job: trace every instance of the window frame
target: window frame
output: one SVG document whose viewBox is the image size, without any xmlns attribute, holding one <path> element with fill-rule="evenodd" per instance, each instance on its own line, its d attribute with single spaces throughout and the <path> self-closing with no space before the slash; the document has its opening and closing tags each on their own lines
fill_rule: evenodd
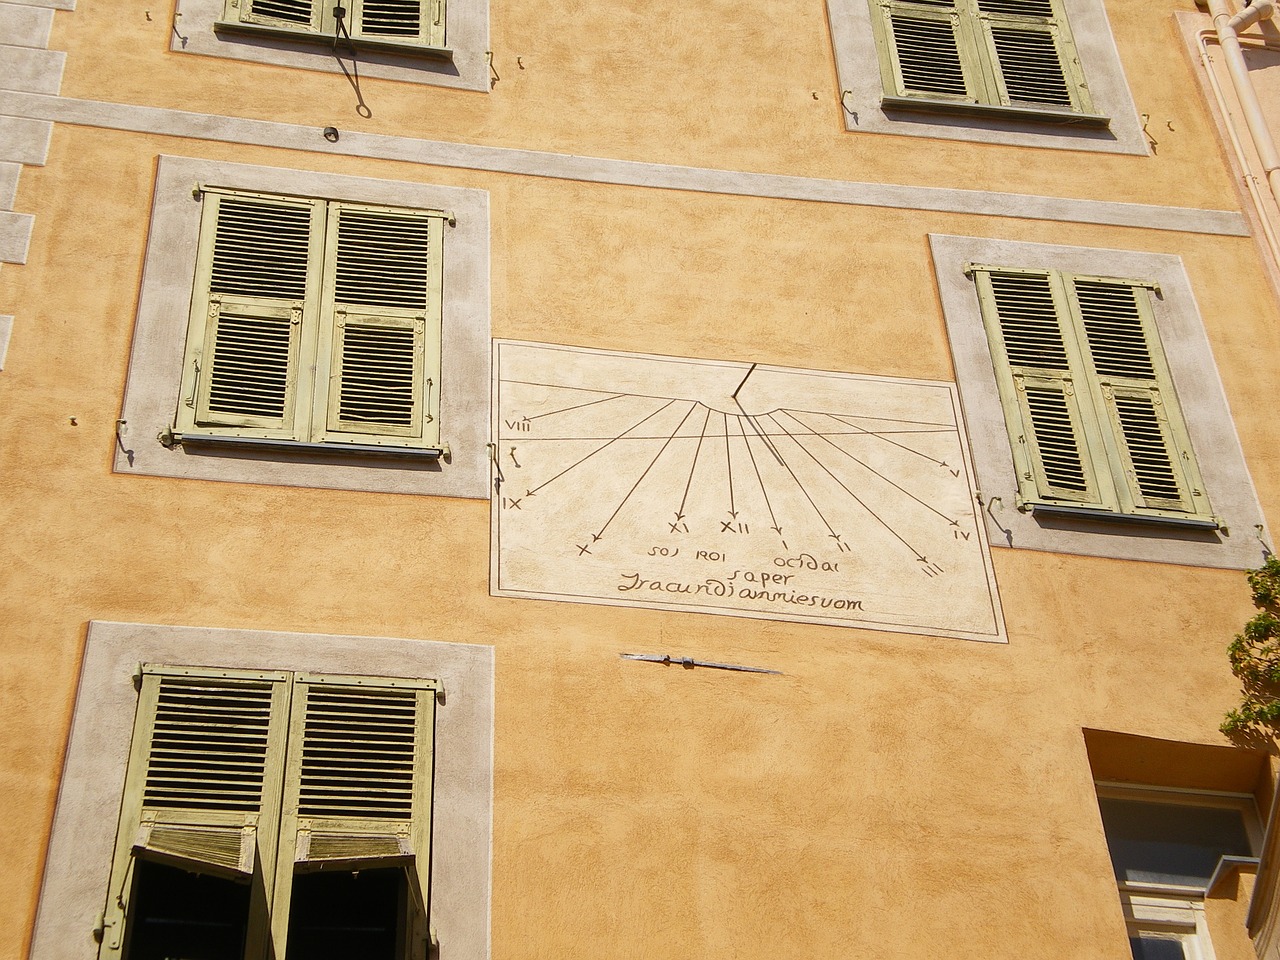
<svg viewBox="0 0 1280 960">
<path fill-rule="evenodd" d="M 164 156 L 158 162 L 150 226 L 139 225 L 137 243 L 146 247 L 127 384 L 115 452 L 115 470 L 122 473 L 488 499 L 491 383 L 488 193 L 481 190 L 327 174 Z M 193 197 L 193 186 L 203 184 L 249 193 L 342 200 L 357 204 L 453 213 L 457 226 L 445 226 L 440 309 L 440 363 L 446 375 L 432 402 L 438 404 L 442 444 L 419 449 L 386 442 L 308 443 L 286 438 L 212 436 L 205 430 L 172 444 L 175 415 L 191 396 L 188 324 L 196 282 L 203 203 Z"/>
<path fill-rule="evenodd" d="M 1151 152 L 1131 95 L 1102 0 L 1055 0 L 1069 29 L 1081 77 L 1088 79 L 1089 114 L 938 99 L 886 96 L 894 87 L 884 82 L 884 59 L 876 37 L 883 36 L 876 0 L 826 0 L 838 75 L 845 127 L 848 132 L 881 133 L 989 143 L 1147 156 Z"/>
<path fill-rule="evenodd" d="M 451 60 L 452 52 L 446 45 L 446 0 L 419 0 L 419 6 L 425 28 L 418 39 L 408 40 L 372 35 L 361 29 L 360 16 L 365 0 L 349 0 L 350 25 L 344 22 L 340 28 L 333 12 L 340 0 L 310 0 L 310 22 L 305 25 L 282 18 L 259 14 L 254 11 L 255 0 L 225 0 L 222 16 L 214 25 L 214 31 L 278 37 L 285 40 L 313 41 L 330 45 L 336 49 L 339 44 L 358 50 L 379 50 Z"/>
<path fill-rule="evenodd" d="M 1149 280 L 1075 274 L 1063 271 L 970 263 L 965 271 L 974 281 L 989 341 L 1018 481 L 1018 509 L 1086 515 L 1100 519 L 1176 523 L 1215 529 L 1219 524 L 1212 512 L 1154 321 L 1153 297 L 1159 297 L 1159 285 Z M 1050 369 L 1016 362 L 1008 354 L 995 279 L 1031 281 L 1045 279 L 1065 354 L 1065 367 Z M 1152 371 L 1148 378 L 1102 371 L 1093 353 L 1078 289 L 1084 285 L 1131 291 L 1137 323 Z M 1039 448 L 1034 414 L 1028 405 L 1033 380 L 1042 394 L 1061 397 L 1076 443 L 1084 490 L 1056 489 Z M 1149 402 L 1169 468 L 1167 479 L 1177 486 L 1178 496 L 1163 503 L 1142 491 L 1119 405 L 1122 397 Z"/>
<path fill-rule="evenodd" d="M 1168 254 L 934 234 L 929 235 L 937 294 L 940 299 L 982 506 L 981 511 L 993 548 L 1012 548 L 1227 569 L 1250 569 L 1263 560 L 1263 541 L 1269 542 L 1266 523 L 1251 480 L 1191 283 L 1180 257 Z M 1220 524 L 1217 530 L 1155 520 L 1134 523 L 1110 518 L 1017 510 L 1018 477 L 988 337 L 973 279 L 964 272 L 969 263 L 1016 263 L 1026 268 L 1091 276 L 1143 277 L 1158 284 L 1163 296 L 1152 300 L 1154 322 L 1198 462 L 1206 495 Z"/>
<path fill-rule="evenodd" d="M 192 663 L 201 670 L 314 672 L 337 676 L 382 676 L 439 681 L 449 696 L 435 707 L 435 786 L 432 797 L 431 927 L 453 960 L 489 960 L 492 862 L 494 655 L 492 645 L 380 637 L 367 637 L 92 621 L 88 625 L 59 791 L 45 858 L 44 876 L 30 948 L 30 960 L 56 960 L 72 953 L 85 958 L 98 956 L 94 936 L 108 936 L 101 912 L 106 899 L 139 696 L 135 683 L 139 663 Z"/>
<path fill-rule="evenodd" d="M 457 223 L 448 211 L 361 204 L 339 199 L 300 197 L 203 186 L 198 190 L 203 207 L 181 390 L 172 433 L 174 443 L 254 438 L 299 443 L 319 450 L 333 444 L 386 448 L 386 452 L 404 455 L 417 449 L 427 456 L 442 456 L 449 448 L 441 439 L 440 421 L 442 276 L 445 223 Z M 226 200 L 311 213 L 304 298 L 239 296 L 211 291 L 220 214 Z M 339 218 L 348 211 L 419 221 L 426 226 L 428 237 L 424 307 L 411 310 L 347 304 L 335 301 L 335 259 L 337 255 Z M 354 315 L 364 317 L 364 327 L 389 326 L 414 330 L 413 396 L 408 427 L 373 423 L 365 429 L 339 419 L 340 373 L 343 353 L 335 347 Z M 277 418 L 211 410 L 210 383 L 217 355 L 215 339 L 225 310 L 235 305 L 237 314 L 290 321 L 291 340 L 281 416 Z"/>
<path fill-rule="evenodd" d="M 1045 0 L 1053 12 L 1047 17 L 1022 16 L 980 9 L 979 0 L 957 0 L 946 6 L 935 0 L 868 0 L 873 9 L 872 16 L 883 87 L 882 106 L 892 109 L 917 110 L 968 111 L 1036 120 L 1069 117 L 1077 123 L 1106 127 L 1110 118 L 1095 114 L 1062 0 Z M 964 77 L 965 94 L 949 96 L 941 91 L 914 90 L 904 75 L 897 34 L 893 25 L 895 15 L 907 19 L 946 21 L 951 24 L 957 61 Z M 1046 34 L 1051 37 L 1070 107 L 1064 108 L 1036 101 L 1015 100 L 1009 91 L 993 31 L 999 29 Z"/>
<path fill-rule="evenodd" d="M 1130 938 L 1142 933 L 1150 933 L 1179 941 L 1187 960 L 1215 960 L 1204 910 L 1204 900 L 1213 884 L 1213 877 L 1207 887 L 1116 879 L 1127 931 Z M 1264 839 L 1261 821 L 1254 794 L 1186 788 L 1173 788 L 1107 781 L 1095 781 L 1096 798 L 1234 810 L 1239 812 L 1254 855 L 1261 851 Z"/>
<path fill-rule="evenodd" d="M 175 30 L 171 34 L 169 48 L 174 53 L 216 57 L 341 75 L 344 70 L 350 72 L 354 58 L 361 76 L 489 93 L 491 75 L 485 52 L 491 48 L 489 33 L 489 0 L 445 0 L 440 45 L 406 44 L 388 38 L 356 37 L 349 42 L 330 33 L 305 31 L 267 24 L 241 23 L 238 12 L 228 17 L 227 0 L 177 0 Z"/>
<path fill-rule="evenodd" d="M 353 835 L 368 833 L 372 825 L 377 835 L 404 834 L 413 862 L 384 857 L 367 860 L 366 870 L 385 865 L 403 869 L 418 909 L 404 935 L 405 956 L 425 960 L 430 916 L 429 879 L 435 702 L 443 688 L 437 680 L 324 674 L 299 671 L 251 671 L 146 663 L 138 666 L 138 705 L 133 729 L 114 858 L 104 910 L 104 934 L 99 960 L 115 960 L 127 952 L 130 936 L 128 917 L 136 891 L 134 863 L 143 859 L 176 865 L 174 854 L 156 856 L 142 841 L 158 824 L 173 827 L 187 825 L 243 834 L 242 848 L 250 844 L 250 859 L 240 869 L 253 889 L 248 902 L 245 960 L 286 955 L 293 881 L 317 825 Z M 411 813 L 408 819 L 378 821 L 310 817 L 299 807 L 310 691 L 327 688 L 414 692 L 415 707 Z M 144 797 L 151 771 L 152 748 L 159 719 L 159 699 L 168 684 L 173 693 L 188 684 L 264 690 L 268 724 L 263 736 L 262 798 L 255 813 L 227 813 L 215 809 L 148 805 Z M 196 858 L 185 865 L 188 870 L 219 875 L 223 872 Z M 176 720 L 168 719 L 170 737 Z"/>
</svg>

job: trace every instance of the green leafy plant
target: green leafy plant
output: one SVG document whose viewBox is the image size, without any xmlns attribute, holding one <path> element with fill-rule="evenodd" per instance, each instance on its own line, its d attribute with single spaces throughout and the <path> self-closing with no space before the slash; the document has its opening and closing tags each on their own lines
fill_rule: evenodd
<svg viewBox="0 0 1280 960">
<path fill-rule="evenodd" d="M 1228 647 L 1228 654 L 1233 672 L 1242 682 L 1243 696 L 1240 706 L 1228 712 L 1220 728 L 1223 733 L 1230 735 L 1274 735 L 1280 716 L 1280 558 L 1269 556 L 1261 567 L 1247 573 L 1254 603 L 1260 612 L 1247 622 Z"/>
</svg>

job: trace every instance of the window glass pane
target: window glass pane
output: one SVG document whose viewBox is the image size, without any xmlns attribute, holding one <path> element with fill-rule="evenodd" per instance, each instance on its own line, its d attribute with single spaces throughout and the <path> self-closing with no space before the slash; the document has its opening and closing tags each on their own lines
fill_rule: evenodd
<svg viewBox="0 0 1280 960">
<path fill-rule="evenodd" d="M 240 960 L 243 954 L 251 887 L 225 879 L 195 874 L 173 867 L 140 860 L 135 863 L 136 876 L 132 900 L 129 907 L 128 960 Z"/>
<path fill-rule="evenodd" d="M 1182 804 L 1099 798 L 1103 822 L 1115 872 L 1120 881 L 1181 884 L 1203 886 L 1211 876 L 1222 855 L 1248 856 L 1252 853 L 1241 812 L 1235 809 L 1202 807 Z"/>
<path fill-rule="evenodd" d="M 402 906 L 406 892 L 405 873 L 400 869 L 373 869 L 356 872 L 326 872 L 295 875 L 292 894 L 288 938 L 288 960 L 398 960 L 401 931 Z"/>
<path fill-rule="evenodd" d="M 1149 934 L 1141 934 L 1130 938 L 1130 944 L 1135 960 L 1186 960 L 1186 955 L 1180 939 Z"/>
</svg>

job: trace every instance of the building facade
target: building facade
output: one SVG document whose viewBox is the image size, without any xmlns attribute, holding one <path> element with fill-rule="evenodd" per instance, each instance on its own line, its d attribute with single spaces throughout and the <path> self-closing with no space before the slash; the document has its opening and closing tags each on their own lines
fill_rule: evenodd
<svg viewBox="0 0 1280 960">
<path fill-rule="evenodd" d="M 1273 765 L 1267 743 L 1228 741 L 1218 725 L 1240 695 L 1224 649 L 1253 611 L 1243 573 L 1271 555 L 1268 519 L 1280 497 L 1280 441 L 1266 369 L 1280 351 L 1274 198 L 1248 90 L 1271 123 L 1279 42 L 1267 2 L 1237 25 L 1247 69 L 1228 70 L 1221 12 L 1108 0 L 775 0 L 760 6 L 596 3 L 524 8 L 498 0 L 180 0 L 170 3 L 0 2 L 0 409 L 4 782 L 5 958 L 291 957 L 488 958 L 932 956 L 1271 959 Z"/>
</svg>

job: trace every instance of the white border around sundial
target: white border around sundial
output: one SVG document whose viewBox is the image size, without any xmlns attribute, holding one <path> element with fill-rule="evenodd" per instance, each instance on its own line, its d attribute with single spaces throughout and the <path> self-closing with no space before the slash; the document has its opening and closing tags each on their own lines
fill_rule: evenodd
<svg viewBox="0 0 1280 960">
<path fill-rule="evenodd" d="M 1004 624 L 954 384 L 721 361 L 626 353 L 508 340 L 494 340 L 494 494 L 492 502 L 491 593 L 500 596 L 643 607 L 1005 642 Z"/>
</svg>

